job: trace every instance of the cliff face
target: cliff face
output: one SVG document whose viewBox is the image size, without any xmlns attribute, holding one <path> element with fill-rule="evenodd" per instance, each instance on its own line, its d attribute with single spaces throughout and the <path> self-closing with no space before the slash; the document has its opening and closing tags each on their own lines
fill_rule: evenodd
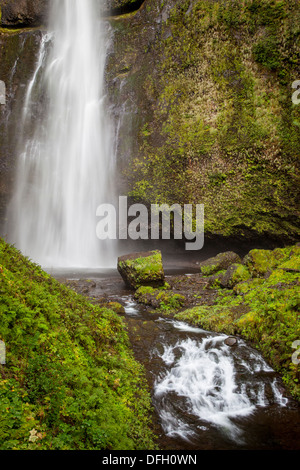
<svg viewBox="0 0 300 470">
<path fill-rule="evenodd" d="M 27 27 L 38 26 L 44 22 L 47 16 L 48 0 L 0 0 L 0 9 L 1 13 L 0 18 L 0 22 L 1 26 L 6 27 Z"/>
<path fill-rule="evenodd" d="M 292 103 L 293 83 L 300 79 L 299 60 L 300 5 L 297 0 L 286 2 L 278 0 L 185 0 L 151 0 L 139 1 L 113 0 L 105 3 L 104 9 L 120 15 L 109 19 L 113 33 L 111 49 L 107 62 L 107 79 L 108 91 L 115 118 L 118 143 L 118 182 L 120 194 L 129 195 L 135 200 L 149 204 L 154 203 L 205 204 L 205 234 L 250 238 L 265 236 L 293 240 L 299 238 L 299 147 L 300 105 Z M 3 213 L 11 187 L 11 173 L 14 162 L 13 138 L 17 126 L 26 84 L 32 75 L 40 36 L 39 31 L 30 29 L 15 31 L 2 29 L 6 25 L 10 28 L 43 24 L 48 1 L 0 0 L 2 31 L 0 35 L 0 47 L 1 79 L 8 84 L 7 107 L 0 107 L 0 205 Z M 36 20 L 23 20 L 30 4 L 35 5 Z M 8 25 L 9 11 L 15 7 L 15 19 Z"/>
<path fill-rule="evenodd" d="M 5 219 L 6 209 L 11 196 L 13 185 L 16 156 L 17 141 L 20 134 L 22 115 L 26 89 L 35 68 L 35 64 L 41 38 L 41 33 L 37 30 L 33 31 L 20 30 L 20 32 L 11 34 L 0 34 L 0 79 L 6 84 L 6 105 L 0 105 L 0 235 L 4 235 Z M 32 116 L 33 122 L 36 116 Z"/>
<path fill-rule="evenodd" d="M 205 234 L 219 234 L 223 236 L 293 238 L 299 236 L 299 207 L 296 200 L 299 195 L 299 144 L 300 106 L 292 103 L 293 82 L 299 78 L 299 2 L 290 2 L 258 0 L 208 1 L 147 0 L 136 14 L 115 20 L 112 24 L 115 30 L 114 47 L 108 63 L 108 73 L 112 100 L 123 112 L 119 138 L 119 152 L 126 191 L 135 199 L 147 203 L 205 203 Z"/>
<path fill-rule="evenodd" d="M 47 17 L 49 5 L 49 0 L 0 0 L 0 26 L 8 28 L 39 26 L 47 21 Z M 113 14 L 121 14 L 130 12 L 139 8 L 144 0 L 99 0 L 99 7 L 103 10 L 106 15 Z"/>
</svg>

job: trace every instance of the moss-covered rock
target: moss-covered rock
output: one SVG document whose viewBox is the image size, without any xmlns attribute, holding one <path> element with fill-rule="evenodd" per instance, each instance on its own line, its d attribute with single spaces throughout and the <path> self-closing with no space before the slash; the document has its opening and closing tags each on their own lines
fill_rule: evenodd
<svg viewBox="0 0 300 470">
<path fill-rule="evenodd" d="M 181 294 L 175 293 L 168 289 L 164 287 L 157 289 L 155 289 L 149 286 L 142 286 L 136 290 L 134 297 L 140 303 L 154 307 L 155 309 L 159 309 L 165 311 L 170 311 L 178 309 L 184 305 L 185 301 L 185 297 Z"/>
<path fill-rule="evenodd" d="M 226 271 L 220 280 L 220 285 L 225 288 L 232 288 L 237 284 L 241 282 L 249 280 L 251 277 L 251 275 L 247 268 L 244 265 L 236 263 L 237 264 L 232 264 Z"/>
<path fill-rule="evenodd" d="M 232 290 L 220 288 L 213 305 L 202 305 L 187 309 L 175 314 L 175 318 L 186 321 L 209 330 L 219 331 L 232 335 L 241 335 L 256 345 L 270 362 L 276 371 L 280 372 L 285 383 L 293 395 L 300 400 L 300 381 L 299 366 L 292 361 L 292 343 L 300 339 L 300 272 L 295 267 L 299 266 L 300 252 L 298 245 L 272 250 L 252 250 L 247 257 L 248 261 L 249 271 L 245 265 L 233 265 L 229 269 L 230 273 L 238 272 L 241 278 L 247 277 L 234 285 Z"/>
<path fill-rule="evenodd" d="M 226 270 L 230 266 L 235 263 L 240 263 L 241 261 L 240 256 L 235 253 L 231 251 L 220 253 L 214 257 L 213 257 L 199 263 L 200 271 L 203 275 L 208 276 L 212 275 L 222 270 Z"/>
<path fill-rule="evenodd" d="M 4 28 L 25 28 L 39 26 L 43 25 L 47 23 L 51 0 L 0 0 L 0 26 Z M 138 9 L 143 4 L 144 0 L 103 0 L 103 2 L 99 2 L 99 12 L 103 13 L 106 15 L 120 15 L 128 13 Z"/>
<path fill-rule="evenodd" d="M 119 272 L 127 286 L 131 288 L 136 289 L 141 286 L 164 286 L 164 273 L 161 252 L 157 250 L 155 251 L 135 253 L 119 257 L 117 267 Z"/>
<path fill-rule="evenodd" d="M 122 109 L 120 123 L 119 168 L 123 171 L 122 190 L 136 200 L 148 203 L 200 203 L 205 205 L 205 233 L 212 235 L 251 237 L 286 239 L 292 244 L 299 236 L 299 162 L 298 158 L 300 107 L 292 103 L 292 82 L 298 78 L 300 5 L 297 0 L 286 2 L 259 0 L 234 1 L 212 0 L 181 1 L 175 0 L 147 0 L 145 6 L 134 15 L 112 23 L 114 30 L 113 49 L 108 61 L 107 73 L 110 94 L 117 114 Z"/>
<path fill-rule="evenodd" d="M 300 246 L 298 245 L 292 249 L 290 253 L 289 258 L 282 263 L 278 265 L 278 268 L 284 270 L 294 272 L 292 271 L 300 272 Z"/>
</svg>

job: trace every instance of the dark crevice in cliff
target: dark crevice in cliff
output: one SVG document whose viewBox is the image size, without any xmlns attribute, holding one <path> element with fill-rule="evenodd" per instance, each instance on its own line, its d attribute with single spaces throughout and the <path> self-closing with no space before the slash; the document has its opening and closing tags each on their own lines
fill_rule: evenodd
<svg viewBox="0 0 300 470">
<path fill-rule="evenodd" d="M 131 13 L 138 10 L 145 2 L 145 0 L 136 0 L 134 1 L 133 1 L 129 4 L 124 5 L 117 8 L 112 8 L 109 13 L 108 13 L 104 16 L 120 16 L 122 15 Z"/>
</svg>

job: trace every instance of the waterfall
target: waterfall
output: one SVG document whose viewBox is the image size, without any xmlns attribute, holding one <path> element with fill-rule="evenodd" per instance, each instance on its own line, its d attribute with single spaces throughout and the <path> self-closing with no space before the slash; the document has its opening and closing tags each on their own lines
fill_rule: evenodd
<svg viewBox="0 0 300 470">
<path fill-rule="evenodd" d="M 27 90 L 22 119 L 22 132 L 18 144 L 18 163 L 14 196 L 8 211 L 8 237 L 25 255 L 45 267 L 111 267 L 115 261 L 113 241 L 98 240 L 96 234 L 96 209 L 100 204 L 113 202 L 114 145 L 113 140 L 113 127 L 108 113 L 105 92 L 104 72 L 109 40 L 109 30 L 100 16 L 99 0 L 52 0 L 49 22 L 49 31 L 43 35 L 35 71 Z"/>
</svg>

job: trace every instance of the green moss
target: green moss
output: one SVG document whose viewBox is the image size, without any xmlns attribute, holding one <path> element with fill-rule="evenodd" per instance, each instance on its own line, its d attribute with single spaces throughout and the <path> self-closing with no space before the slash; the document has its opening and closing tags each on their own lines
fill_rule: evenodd
<svg viewBox="0 0 300 470">
<path fill-rule="evenodd" d="M 214 330 L 230 334 L 239 334 L 256 345 L 270 362 L 275 370 L 279 372 L 288 388 L 295 398 L 300 399 L 300 382 L 299 365 L 292 363 L 292 343 L 300 338 L 300 296 L 299 292 L 300 274 L 297 270 L 288 270 L 280 268 L 291 261 L 292 266 L 299 263 L 300 255 L 298 246 L 287 247 L 287 248 L 264 252 L 260 249 L 258 260 L 260 261 L 258 270 L 252 272 L 252 276 L 260 276 L 268 270 L 268 277 L 255 277 L 239 283 L 231 290 L 220 290 L 218 298 L 213 306 L 203 306 L 183 311 L 174 316 L 179 319 L 185 320 L 209 330 Z M 279 258 L 282 262 L 279 268 L 276 264 L 280 263 Z"/>
<path fill-rule="evenodd" d="M 283 269 L 289 269 L 300 270 L 299 261 L 299 247 L 295 246 L 294 248 L 289 247 L 284 249 L 268 250 L 263 250 L 259 249 L 251 250 L 245 258 L 244 262 L 253 276 L 263 276 L 267 274 L 276 267 Z"/>
<path fill-rule="evenodd" d="M 281 269 L 296 271 L 299 271 L 300 273 L 300 263 L 299 256 L 295 256 L 297 255 L 293 256 L 292 256 L 290 260 L 287 261 L 281 265 L 280 266 Z"/>
<path fill-rule="evenodd" d="M 223 287 L 229 288 L 233 288 L 235 285 L 248 280 L 252 277 L 247 267 L 239 263 L 233 263 L 221 277 L 220 280 L 220 285 Z"/>
<path fill-rule="evenodd" d="M 175 294 L 171 292 L 165 291 L 164 292 L 160 292 L 156 297 L 159 302 L 159 309 L 165 312 L 170 312 L 178 309 L 183 306 L 185 302 L 185 298 L 183 295 L 179 294 Z"/>
<path fill-rule="evenodd" d="M 139 302 L 148 305 L 150 305 L 166 313 L 171 312 L 177 310 L 184 305 L 185 301 L 185 297 L 183 295 L 174 293 L 170 290 L 168 284 L 160 288 L 156 289 L 149 286 L 142 286 L 137 289 L 135 293 L 135 299 Z"/>
<path fill-rule="evenodd" d="M 38 266 L 32 263 L 0 238 L 0 337 L 6 346 L 6 364 L 1 366 L 0 395 L 0 446 L 1 450 L 22 449 L 60 450 L 143 449 L 154 446 L 149 417 L 151 408 L 151 401 L 142 367 L 134 360 L 122 319 L 110 309 L 92 305 L 88 300 L 54 280 Z"/>
<path fill-rule="evenodd" d="M 167 21 L 162 24 L 162 31 L 158 41 L 151 44 L 151 52 L 147 51 L 147 58 L 152 57 L 155 62 L 155 78 L 152 70 L 145 76 L 145 63 L 139 64 L 143 82 L 134 86 L 149 105 L 144 110 L 138 138 L 139 146 L 125 174 L 129 187 L 129 195 L 140 201 L 149 203 L 200 203 L 205 205 L 205 232 L 227 236 L 236 235 L 247 237 L 256 234 L 295 239 L 299 234 L 297 200 L 299 191 L 298 152 L 300 135 L 296 123 L 300 121 L 300 107 L 292 105 L 290 85 L 297 77 L 296 63 L 299 59 L 299 29 L 297 25 L 300 11 L 298 2 L 240 1 L 209 2 L 197 0 L 192 7 L 186 2 L 174 6 Z"/>
<path fill-rule="evenodd" d="M 133 286 L 135 289 L 143 285 L 164 285 L 164 275 L 161 252 L 157 250 L 151 251 L 151 253 L 141 257 L 137 257 L 131 258 L 129 257 L 119 261 L 118 268 L 121 273 L 126 278 L 126 282 Z"/>
<path fill-rule="evenodd" d="M 280 66 L 280 56 L 279 45 L 277 42 L 277 38 L 273 36 L 264 39 L 257 43 L 253 47 L 253 51 L 254 59 L 259 63 L 271 70 L 277 70 Z"/>
<path fill-rule="evenodd" d="M 252 275 L 255 276 L 263 276 L 275 266 L 277 262 L 272 251 L 268 250 L 254 249 L 249 252 L 244 261 Z"/>
<path fill-rule="evenodd" d="M 124 314 L 125 312 L 125 310 L 123 306 L 118 302 L 110 302 L 106 304 L 107 308 L 112 310 L 118 314 Z"/>
<path fill-rule="evenodd" d="M 225 270 L 235 263 L 239 263 L 241 261 L 239 256 L 233 252 L 229 251 L 227 252 L 219 253 L 219 254 L 200 263 L 200 272 L 205 276 L 209 276 L 219 272 Z"/>
<path fill-rule="evenodd" d="M 234 265 L 236 268 L 232 277 L 234 285 L 235 284 L 239 282 L 246 281 L 251 277 L 250 273 L 248 270 L 245 266 L 241 264 L 236 264 L 238 265 Z"/>
</svg>

